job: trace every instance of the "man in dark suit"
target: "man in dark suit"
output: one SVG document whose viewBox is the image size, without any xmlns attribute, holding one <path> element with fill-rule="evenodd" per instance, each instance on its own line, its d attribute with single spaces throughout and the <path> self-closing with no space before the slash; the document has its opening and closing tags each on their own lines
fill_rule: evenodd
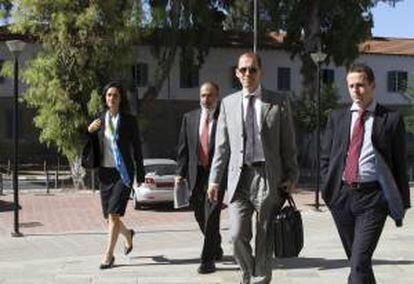
<svg viewBox="0 0 414 284">
<path fill-rule="evenodd" d="M 386 217 L 390 213 L 396 222 L 397 226 L 401 226 L 405 210 L 410 207 L 409 187 L 406 172 L 405 129 L 403 119 L 399 113 L 388 109 L 378 103 L 375 98 L 375 80 L 373 72 L 367 65 L 358 63 L 351 66 L 346 77 L 348 90 L 353 103 L 351 107 L 331 112 L 324 137 L 321 159 L 321 166 L 323 179 L 322 196 L 331 212 L 351 267 L 348 283 L 357 284 L 367 284 L 376 283 L 372 267 L 371 259 L 383 229 Z M 384 168 L 390 175 L 385 175 L 381 172 Z"/>
<path fill-rule="evenodd" d="M 200 108 L 185 114 L 182 121 L 182 125 L 179 140 L 177 161 L 178 163 L 176 182 L 186 179 L 189 187 L 192 193 L 190 200 L 190 204 L 194 210 L 195 217 L 204 236 L 204 242 L 201 257 L 201 264 L 197 271 L 202 274 L 215 272 L 215 261 L 221 259 L 223 255 L 223 251 L 221 247 L 220 224 L 220 214 L 223 196 L 216 202 L 209 202 L 206 198 L 207 183 L 210 170 L 211 160 L 214 154 L 214 148 L 217 118 L 219 113 L 218 98 L 219 87 L 214 82 L 205 82 L 200 88 Z"/>
</svg>

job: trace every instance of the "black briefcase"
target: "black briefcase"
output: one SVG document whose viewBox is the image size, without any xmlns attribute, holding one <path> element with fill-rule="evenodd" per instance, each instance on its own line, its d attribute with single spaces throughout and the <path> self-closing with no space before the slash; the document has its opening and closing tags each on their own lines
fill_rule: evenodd
<svg viewBox="0 0 414 284">
<path fill-rule="evenodd" d="M 90 135 L 87 140 L 85 145 L 82 151 L 81 163 L 82 167 L 86 168 L 87 169 L 93 169 L 99 167 L 100 161 L 100 156 L 99 141 L 97 135 Z"/>
<path fill-rule="evenodd" d="M 290 194 L 287 198 L 287 203 L 276 215 L 274 221 L 274 249 L 275 257 L 279 258 L 296 257 L 298 256 L 303 247 L 304 242 L 303 231 L 303 225 L 301 215 L 297 209 L 294 200 Z"/>
</svg>

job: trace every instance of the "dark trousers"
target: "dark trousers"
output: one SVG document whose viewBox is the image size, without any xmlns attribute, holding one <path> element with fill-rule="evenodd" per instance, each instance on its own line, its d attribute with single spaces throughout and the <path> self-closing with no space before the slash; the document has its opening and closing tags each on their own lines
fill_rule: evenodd
<svg viewBox="0 0 414 284">
<path fill-rule="evenodd" d="M 194 214 L 201 231 L 204 235 L 204 242 L 201 257 L 201 263 L 213 262 L 222 252 L 221 244 L 220 225 L 220 215 L 223 197 L 221 193 L 218 202 L 212 203 L 206 198 L 206 194 L 208 183 L 209 172 L 199 165 L 197 173 L 197 181 L 190 200 L 191 205 L 194 210 Z"/>
<path fill-rule="evenodd" d="M 355 189 L 343 184 L 338 197 L 331 206 L 331 212 L 344 248 L 347 256 L 350 262 L 351 270 L 348 280 L 348 284 L 372 284 L 376 283 L 372 267 L 372 256 L 376 247 L 384 226 L 388 211 L 387 203 L 379 186 Z"/>
</svg>

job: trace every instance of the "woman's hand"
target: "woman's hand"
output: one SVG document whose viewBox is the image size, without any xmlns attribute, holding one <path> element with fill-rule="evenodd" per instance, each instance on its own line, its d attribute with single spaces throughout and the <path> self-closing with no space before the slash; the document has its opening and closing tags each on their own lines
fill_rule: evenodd
<svg viewBox="0 0 414 284">
<path fill-rule="evenodd" d="M 96 119 L 88 126 L 88 132 L 91 133 L 92 133 L 100 129 L 102 123 L 100 118 Z"/>
</svg>

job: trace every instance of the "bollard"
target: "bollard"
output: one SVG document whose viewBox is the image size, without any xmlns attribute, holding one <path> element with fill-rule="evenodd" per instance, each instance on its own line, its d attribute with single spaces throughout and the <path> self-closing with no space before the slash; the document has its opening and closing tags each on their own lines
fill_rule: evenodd
<svg viewBox="0 0 414 284">
<path fill-rule="evenodd" d="M 95 190 L 95 169 L 92 169 L 91 172 L 91 186 L 94 193 Z"/>
<path fill-rule="evenodd" d="M 0 171 L 0 195 L 3 195 L 3 175 Z"/>
<path fill-rule="evenodd" d="M 10 159 L 8 159 L 7 170 L 6 174 L 10 176 L 11 174 L 11 163 Z"/>
<path fill-rule="evenodd" d="M 45 159 L 44 164 L 44 169 L 45 177 L 46 193 L 48 194 L 50 193 L 49 186 L 49 180 L 48 169 L 47 162 Z"/>
<path fill-rule="evenodd" d="M 60 160 L 58 155 L 57 160 L 57 164 L 55 172 L 55 189 L 59 188 L 58 187 L 59 174 L 60 166 Z"/>
</svg>

